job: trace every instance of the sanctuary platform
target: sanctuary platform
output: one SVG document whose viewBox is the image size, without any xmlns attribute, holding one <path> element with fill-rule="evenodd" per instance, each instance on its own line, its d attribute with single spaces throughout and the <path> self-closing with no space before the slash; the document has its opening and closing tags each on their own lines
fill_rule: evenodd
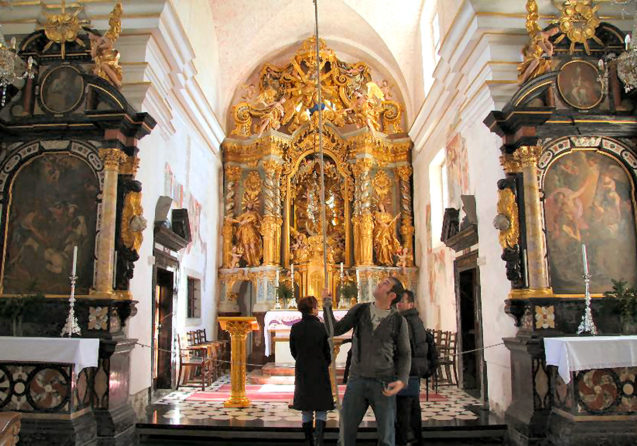
<svg viewBox="0 0 637 446">
<path fill-rule="evenodd" d="M 258 392 L 271 398 L 255 398 L 249 408 L 224 408 L 222 393 L 230 394 L 229 377 L 225 375 L 203 392 L 197 387 L 183 387 L 154 402 L 148 410 L 146 419 L 138 422 L 137 429 L 141 439 L 141 445 L 240 444 L 302 444 L 301 417 L 300 412 L 289 408 L 293 392 L 293 385 L 284 384 L 248 385 L 246 391 L 250 396 Z M 423 436 L 427 444 L 452 444 L 461 445 L 484 444 L 503 444 L 507 426 L 493 414 L 480 408 L 479 401 L 455 387 L 440 387 L 437 394 L 430 392 L 430 401 L 425 401 L 424 385 L 421 391 L 421 402 L 423 426 Z M 359 433 L 360 444 L 375 444 L 376 426 L 371 408 L 362 421 Z M 339 418 L 336 410 L 328 413 L 326 440 L 327 444 L 335 444 L 338 433 Z M 344 391 L 344 386 L 339 386 L 340 392 Z"/>
</svg>

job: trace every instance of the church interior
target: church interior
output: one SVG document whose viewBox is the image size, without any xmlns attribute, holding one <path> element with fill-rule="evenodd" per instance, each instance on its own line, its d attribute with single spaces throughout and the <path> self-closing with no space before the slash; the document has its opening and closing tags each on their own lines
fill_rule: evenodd
<svg viewBox="0 0 637 446">
<path fill-rule="evenodd" d="M 337 320 L 358 303 L 374 301 L 374 288 L 388 275 L 415 293 L 415 305 L 439 352 L 436 372 L 420 384 L 424 444 L 637 445 L 637 36 L 637 0 L 193 0 L 0 0 L 0 445 L 302 444 L 301 414 L 289 406 L 294 390 L 294 359 L 290 352 L 290 326 L 302 319 L 296 304 L 302 297 L 332 294 Z M 331 382 L 335 402 L 342 399 L 350 335 L 334 337 Z M 360 444 L 376 444 L 376 420 L 369 410 L 359 429 Z M 340 419 L 338 409 L 328 413 L 325 444 L 336 444 Z"/>
</svg>

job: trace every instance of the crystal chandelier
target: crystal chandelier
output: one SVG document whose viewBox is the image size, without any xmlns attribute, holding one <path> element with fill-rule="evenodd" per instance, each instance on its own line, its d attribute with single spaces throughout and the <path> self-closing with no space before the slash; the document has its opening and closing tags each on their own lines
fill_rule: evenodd
<svg viewBox="0 0 637 446">
<path fill-rule="evenodd" d="M 617 65 L 617 72 L 618 76 L 624 85 L 625 92 L 629 92 L 637 87 L 637 42 L 634 40 L 631 41 L 631 35 L 627 34 L 625 38 L 625 51 L 617 57 L 616 61 Z M 634 17 L 632 36 L 636 36 L 637 20 L 637 12 Z"/>
<path fill-rule="evenodd" d="M 6 100 L 6 94 L 7 88 L 11 85 L 15 85 L 20 80 L 26 78 L 34 79 L 35 74 L 33 68 L 33 59 L 30 55 L 26 64 L 17 54 L 16 47 L 16 40 L 12 37 L 10 45 L 8 45 L 0 29 L 0 87 L 2 91 L 0 102 L 0 107 L 4 107 Z"/>
</svg>

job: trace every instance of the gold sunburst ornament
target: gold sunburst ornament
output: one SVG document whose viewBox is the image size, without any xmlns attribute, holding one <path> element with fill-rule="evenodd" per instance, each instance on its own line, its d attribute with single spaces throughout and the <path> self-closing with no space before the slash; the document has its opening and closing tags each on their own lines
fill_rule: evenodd
<svg viewBox="0 0 637 446">
<path fill-rule="evenodd" d="M 46 21 L 42 27 L 46 36 L 49 40 L 43 51 L 46 52 L 54 43 L 61 44 L 61 58 L 65 58 L 66 49 L 65 46 L 67 42 L 74 42 L 83 47 L 85 46 L 81 39 L 78 38 L 78 34 L 82 29 L 82 25 L 87 24 L 87 20 L 80 19 L 78 16 L 82 12 L 83 6 L 77 5 L 70 7 L 67 11 L 66 1 L 62 0 L 59 8 L 42 4 L 43 9 L 59 9 L 59 12 L 51 14 L 43 11 Z"/>
<path fill-rule="evenodd" d="M 593 6 L 590 0 L 566 0 L 562 6 L 562 13 L 559 22 L 559 27 L 563 34 L 556 39 L 556 44 L 563 40 L 564 36 L 568 37 L 571 42 L 569 50 L 569 54 L 573 54 L 577 43 L 583 44 L 586 54 L 590 55 L 590 48 L 587 41 L 590 39 L 603 46 L 602 42 L 595 34 L 596 30 L 600 23 L 600 21 L 597 15 L 598 5 Z"/>
</svg>

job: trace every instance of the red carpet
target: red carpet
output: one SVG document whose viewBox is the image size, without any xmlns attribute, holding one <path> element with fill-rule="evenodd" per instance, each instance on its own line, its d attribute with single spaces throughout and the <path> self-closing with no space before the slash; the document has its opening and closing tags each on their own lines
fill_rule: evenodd
<svg viewBox="0 0 637 446">
<path fill-rule="evenodd" d="M 253 401 L 292 401 L 294 392 L 294 385 L 279 385 L 267 384 L 265 385 L 246 385 L 246 396 Z M 216 391 L 197 391 L 185 399 L 189 401 L 224 401 L 229 398 L 231 390 L 230 384 L 226 384 Z M 446 397 L 430 391 L 429 396 L 429 401 L 446 401 Z M 339 385 L 339 392 L 341 399 L 345 390 L 345 385 Z M 420 396 L 421 401 L 426 401 L 426 396 L 423 391 Z"/>
</svg>

